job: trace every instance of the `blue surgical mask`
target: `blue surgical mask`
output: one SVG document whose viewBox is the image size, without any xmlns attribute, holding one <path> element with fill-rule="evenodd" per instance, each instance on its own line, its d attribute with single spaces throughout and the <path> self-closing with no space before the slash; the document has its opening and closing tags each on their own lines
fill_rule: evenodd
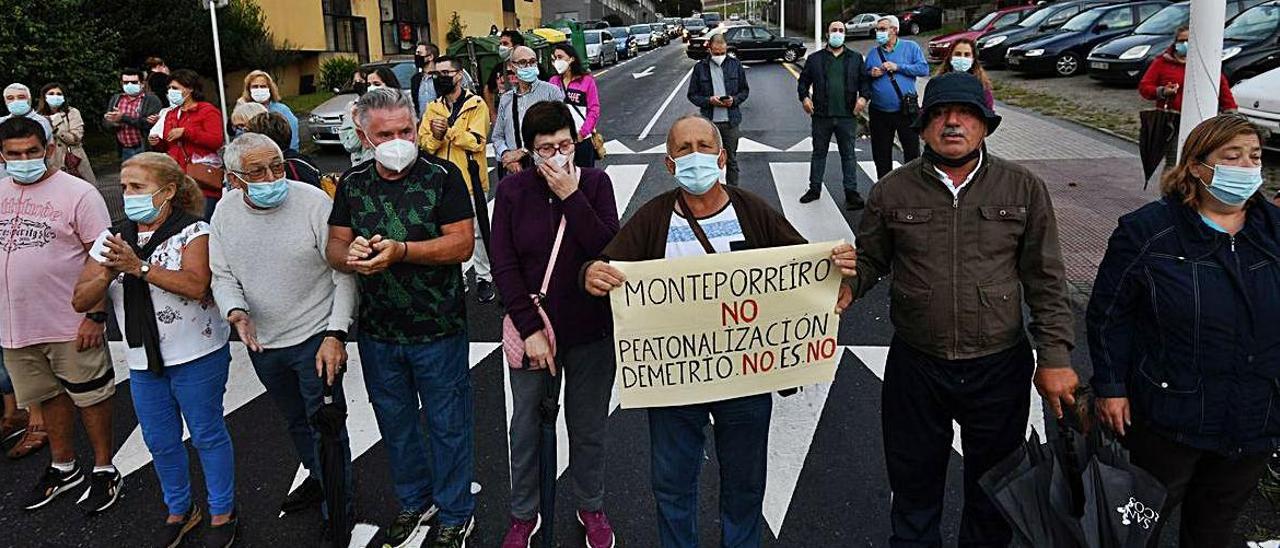
<svg viewBox="0 0 1280 548">
<path fill-rule="evenodd" d="M 48 105 L 53 108 L 60 108 L 65 102 L 65 97 L 62 95 L 57 95 L 49 94 L 45 96 L 45 100 Z"/>
<path fill-rule="evenodd" d="M 888 31 L 876 31 L 876 40 L 879 45 L 884 45 L 888 43 L 890 36 Z"/>
<path fill-rule="evenodd" d="M 1174 49 L 1177 54 L 1181 56 L 1186 56 L 1188 52 L 1188 42 L 1183 41 L 1179 41 L 1174 43 Z"/>
<path fill-rule="evenodd" d="M 709 191 L 720 179 L 719 155 L 694 152 L 677 158 L 671 158 L 675 164 L 675 177 L 679 185 L 685 190 L 694 195 L 702 195 Z"/>
<path fill-rule="evenodd" d="M 1253 167 L 1243 167 L 1224 165 L 1220 164 L 1213 166 L 1201 163 L 1206 167 L 1212 167 L 1214 171 L 1212 182 L 1206 187 L 1212 196 L 1224 204 L 1231 206 L 1238 206 L 1242 205 L 1257 192 L 1263 182 L 1261 166 Z"/>
<path fill-rule="evenodd" d="M 153 198 L 158 191 L 156 193 L 133 195 L 124 195 L 123 199 L 124 211 L 127 218 L 136 223 L 149 223 L 157 218 L 161 212 L 161 208 L 155 206 Z"/>
<path fill-rule="evenodd" d="M 285 200 L 287 196 L 289 188 L 287 179 L 281 178 L 274 181 L 261 183 L 247 183 L 246 190 L 249 201 L 255 206 L 266 209 L 271 209 L 280 206 Z"/>
<path fill-rule="evenodd" d="M 185 98 L 183 93 L 181 90 L 171 89 L 167 93 L 167 98 L 170 104 L 170 106 L 175 107 L 181 106 L 184 102 Z"/>
<path fill-rule="evenodd" d="M 33 184 L 40 180 L 46 174 L 47 168 L 44 158 L 35 158 L 37 159 L 19 160 L 6 160 L 5 171 L 12 176 L 15 182 L 26 185 Z"/>
<path fill-rule="evenodd" d="M 828 39 L 828 44 L 833 48 L 840 48 L 844 46 L 845 40 L 845 34 L 841 32 L 830 32 Z"/>
<path fill-rule="evenodd" d="M 538 67 L 521 67 L 517 69 L 516 74 L 520 80 L 526 83 L 532 83 L 538 79 L 539 71 Z"/>
<path fill-rule="evenodd" d="M 7 102 L 6 106 L 10 114 L 14 116 L 24 116 L 31 111 L 31 106 L 30 101 L 23 99 Z"/>
<path fill-rule="evenodd" d="M 974 62 L 973 58 L 965 57 L 957 57 L 953 56 L 950 61 L 950 64 L 953 69 L 958 72 L 968 72 L 972 67 Z"/>
<path fill-rule="evenodd" d="M 125 83 L 122 87 L 125 94 L 132 96 L 141 93 L 142 87 L 139 83 Z"/>
</svg>

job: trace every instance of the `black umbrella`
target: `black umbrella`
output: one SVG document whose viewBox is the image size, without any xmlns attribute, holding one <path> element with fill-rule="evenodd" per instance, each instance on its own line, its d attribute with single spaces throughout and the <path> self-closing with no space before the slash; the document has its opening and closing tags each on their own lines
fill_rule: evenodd
<svg viewBox="0 0 1280 548">
<path fill-rule="evenodd" d="M 1051 486 L 1056 475 L 1061 476 L 1058 465 L 1048 445 L 1040 443 L 1039 433 L 1033 431 L 1028 440 L 980 478 L 979 483 L 1014 530 L 1014 546 L 1038 547 L 1045 546 L 1071 546 L 1062 542 L 1072 538 L 1071 530 L 1056 516 L 1051 500 Z"/>
<path fill-rule="evenodd" d="M 341 440 L 347 415 L 344 402 L 334 402 L 333 386 L 326 384 L 323 394 L 323 405 L 311 416 L 311 422 L 320 434 L 319 460 L 328 515 L 329 537 L 331 545 L 336 548 L 348 546 L 351 527 L 345 501 L 347 497 L 345 480 L 347 456 L 347 449 Z M 334 383 L 340 383 L 342 379 L 339 375 Z"/>
<path fill-rule="evenodd" d="M 1165 156 L 1167 148 L 1178 132 L 1180 116 L 1179 112 L 1165 108 L 1146 109 L 1139 113 L 1140 119 L 1139 149 L 1144 172 L 1144 188 Z"/>
<path fill-rule="evenodd" d="M 1096 450 L 1083 474 L 1084 494 L 1084 510 L 1081 520 L 1090 548 L 1140 548 L 1145 547 L 1161 518 L 1160 513 L 1166 497 L 1166 490 L 1162 484 L 1148 473 L 1129 462 L 1126 451 L 1113 439 L 1104 439 L 1103 445 Z"/>
<path fill-rule="evenodd" d="M 542 520 L 541 532 L 542 538 L 541 546 L 545 548 L 554 548 L 554 534 L 556 487 L 558 472 L 557 437 L 557 420 L 559 409 L 559 378 L 548 373 L 544 375 L 544 381 L 547 385 L 539 407 L 540 417 L 539 471 L 540 509 Z"/>
</svg>

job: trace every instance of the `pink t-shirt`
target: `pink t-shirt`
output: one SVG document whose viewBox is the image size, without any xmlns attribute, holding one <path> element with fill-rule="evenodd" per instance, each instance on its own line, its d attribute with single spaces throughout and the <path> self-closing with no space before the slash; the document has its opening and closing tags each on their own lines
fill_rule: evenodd
<svg viewBox="0 0 1280 548">
<path fill-rule="evenodd" d="M 103 198 L 92 184 L 58 170 L 52 176 L 34 185 L 20 185 L 8 177 L 0 179 L 0 346 L 11 349 L 52 342 L 67 342 L 75 339 L 83 314 L 76 313 L 71 304 L 75 285 L 83 269 L 88 253 L 87 248 L 101 232 L 110 228 L 110 217 Z"/>
</svg>

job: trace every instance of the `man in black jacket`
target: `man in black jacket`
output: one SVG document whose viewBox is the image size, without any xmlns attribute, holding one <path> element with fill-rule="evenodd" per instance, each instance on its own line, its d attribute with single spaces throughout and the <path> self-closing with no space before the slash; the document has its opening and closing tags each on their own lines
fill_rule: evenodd
<svg viewBox="0 0 1280 548">
<path fill-rule="evenodd" d="M 430 79 L 424 76 L 434 62 L 434 58 L 439 55 L 439 48 L 435 45 L 421 40 L 416 46 L 414 60 L 416 70 L 410 81 L 410 89 L 415 108 L 415 113 L 420 121 L 425 114 L 427 104 L 436 98 Z"/>
<path fill-rule="evenodd" d="M 695 65 L 687 94 L 688 100 L 700 108 L 702 116 L 713 122 L 719 130 L 727 156 L 726 183 L 731 186 L 738 186 L 739 169 L 736 155 L 740 136 L 738 128 L 742 121 L 741 106 L 749 97 L 749 87 L 745 71 L 740 61 L 727 55 L 727 44 L 723 34 L 716 34 L 709 40 L 708 49 L 709 55 Z"/>
<path fill-rule="evenodd" d="M 870 93 L 870 81 L 864 75 L 862 54 L 844 48 L 845 24 L 839 20 L 829 23 L 827 47 L 814 53 L 808 57 L 798 83 L 798 96 L 806 113 L 812 117 L 812 149 L 809 190 L 799 199 L 802 204 L 817 200 L 821 195 L 830 140 L 834 132 L 841 159 L 846 208 L 850 210 L 863 209 L 864 202 L 857 189 L 856 176 L 857 172 L 854 142 L 857 134 L 855 114 L 861 113 L 866 107 Z"/>
</svg>

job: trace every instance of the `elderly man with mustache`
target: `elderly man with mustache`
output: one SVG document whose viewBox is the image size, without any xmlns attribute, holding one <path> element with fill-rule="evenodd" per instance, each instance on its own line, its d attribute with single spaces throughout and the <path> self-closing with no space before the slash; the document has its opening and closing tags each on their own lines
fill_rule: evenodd
<svg viewBox="0 0 1280 548">
<path fill-rule="evenodd" d="M 892 273 L 890 312 L 896 332 L 888 356 L 882 394 L 882 423 L 889 480 L 892 491 L 890 546 L 941 546 L 940 521 L 955 420 L 961 427 L 964 464 L 964 505 L 959 546 L 1008 546 L 1012 536 L 1008 526 L 976 481 L 1022 441 L 1028 419 L 1032 378 L 1056 416 L 1071 403 L 1078 380 L 1068 358 L 1073 345 L 1073 328 L 1053 206 L 1044 182 L 1026 169 L 990 154 L 984 147 L 985 137 L 996 129 L 1001 119 L 983 103 L 983 84 L 967 73 L 947 73 L 928 83 L 920 116 L 915 122 L 926 144 L 924 155 L 883 178 L 872 189 L 859 229 L 854 296 L 862 297 L 881 279 Z M 1023 301 L 1031 311 L 1030 324 L 1023 326 Z"/>
</svg>

